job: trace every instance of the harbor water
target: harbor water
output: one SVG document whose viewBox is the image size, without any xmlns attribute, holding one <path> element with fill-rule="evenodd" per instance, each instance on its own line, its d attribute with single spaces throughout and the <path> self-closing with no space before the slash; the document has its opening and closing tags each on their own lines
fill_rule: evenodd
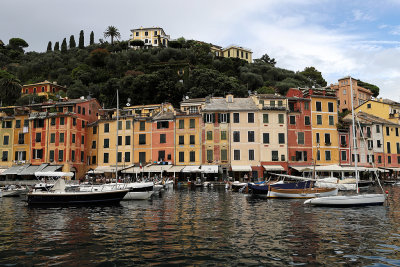
<svg viewBox="0 0 400 267">
<path fill-rule="evenodd" d="M 361 266 L 400 266 L 400 187 L 387 187 L 390 193 L 388 206 L 381 206 L 358 208 L 316 208 L 303 205 L 304 200 L 255 199 L 244 194 L 226 191 L 222 186 L 212 188 L 179 188 L 145 201 L 123 201 L 119 206 L 100 207 L 29 208 L 22 198 L 0 198 L 0 266 L 121 266 L 144 265 L 209 265 L 226 266 L 249 265 L 261 266 L 315 265 L 340 266 L 346 265 Z"/>
</svg>

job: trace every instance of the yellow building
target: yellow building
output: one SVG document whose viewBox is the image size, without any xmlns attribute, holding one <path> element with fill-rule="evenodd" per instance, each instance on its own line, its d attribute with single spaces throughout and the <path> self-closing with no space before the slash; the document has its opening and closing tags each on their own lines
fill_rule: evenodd
<svg viewBox="0 0 400 267">
<path fill-rule="evenodd" d="M 65 93 L 67 90 L 67 88 L 63 86 L 58 85 L 57 82 L 52 82 L 45 80 L 46 81 L 32 84 L 23 85 L 21 90 L 21 94 L 22 96 L 30 94 L 36 94 L 40 96 L 44 96 L 48 99 L 49 94 L 51 94 L 56 95 L 59 91 L 63 91 Z"/>
<path fill-rule="evenodd" d="M 15 111 L 15 121 L 13 143 L 13 150 L 12 154 L 14 155 L 13 161 L 17 164 L 23 164 L 29 162 L 31 158 L 30 155 L 30 140 L 29 117 L 29 110 L 25 110 L 22 108 Z"/>
<path fill-rule="evenodd" d="M 252 63 L 252 51 L 249 49 L 238 46 L 232 45 L 222 49 L 222 56 L 228 58 L 238 58 L 244 60 L 245 60 L 250 63 Z"/>
<path fill-rule="evenodd" d="M 314 88 L 312 89 L 304 89 L 303 94 L 305 98 L 311 98 L 311 115 L 312 135 L 313 153 L 312 158 L 316 160 L 316 165 L 324 165 L 339 164 L 339 153 L 337 124 L 338 120 L 337 99 L 335 90 L 323 88 Z"/>
<path fill-rule="evenodd" d="M 88 134 L 87 133 L 88 138 L 88 142 L 86 142 L 85 149 L 87 152 L 87 169 L 90 170 L 95 170 L 98 165 L 98 159 L 99 159 L 98 155 L 99 141 L 99 126 L 98 121 L 88 124 L 87 128 Z"/>
<path fill-rule="evenodd" d="M 131 35 L 131 41 L 137 40 L 141 40 L 144 42 L 145 46 L 162 46 L 167 47 L 170 39 L 170 36 L 165 33 L 162 27 L 153 27 L 147 28 L 139 27 L 141 28 L 131 30 L 132 34 Z"/>
<path fill-rule="evenodd" d="M 15 119 L 13 115 L 13 109 L 9 109 L 7 110 L 3 109 L 0 113 L 1 124 L 0 137 L 0 157 L 1 155 L 0 165 L 10 167 L 13 163 L 12 159 L 14 157 L 12 156 L 14 140 L 14 135 Z"/>
</svg>

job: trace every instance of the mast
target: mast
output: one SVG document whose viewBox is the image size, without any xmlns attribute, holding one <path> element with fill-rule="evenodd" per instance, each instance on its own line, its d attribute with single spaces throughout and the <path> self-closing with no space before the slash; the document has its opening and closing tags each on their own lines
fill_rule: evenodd
<svg viewBox="0 0 400 267">
<path fill-rule="evenodd" d="M 116 166 L 115 170 L 116 178 L 116 185 L 117 187 L 118 179 L 118 138 L 119 120 L 119 98 L 118 89 L 117 91 L 117 103 L 116 120 L 116 153 Z"/>
<path fill-rule="evenodd" d="M 354 154 L 355 171 L 356 181 L 356 192 L 358 195 L 359 191 L 358 185 L 359 175 L 357 165 L 358 157 L 357 153 L 356 134 L 355 119 L 354 110 L 354 103 L 353 94 L 352 79 L 350 75 L 350 80 L 351 98 L 352 117 L 352 127 L 353 131 L 352 131 Z"/>
</svg>

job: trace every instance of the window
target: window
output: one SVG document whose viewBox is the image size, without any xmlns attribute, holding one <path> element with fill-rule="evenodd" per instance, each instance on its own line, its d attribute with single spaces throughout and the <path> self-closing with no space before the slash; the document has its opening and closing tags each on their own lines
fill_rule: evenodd
<svg viewBox="0 0 400 267">
<path fill-rule="evenodd" d="M 191 145 L 195 144 L 195 135 L 190 135 L 190 143 Z"/>
<path fill-rule="evenodd" d="M 131 136 L 125 136 L 125 145 L 131 145 Z"/>
<path fill-rule="evenodd" d="M 227 140 L 227 132 L 225 131 L 221 131 L 221 140 Z"/>
<path fill-rule="evenodd" d="M 213 161 L 213 150 L 207 150 L 207 161 Z"/>
<path fill-rule="evenodd" d="M 227 161 L 227 150 L 225 149 L 221 149 L 221 161 Z"/>
<path fill-rule="evenodd" d="M 43 128 L 44 126 L 44 120 L 42 119 L 37 119 L 39 120 L 34 120 L 34 128 Z M 3 128 L 11 128 L 11 121 L 3 121 Z M 5 122 L 5 126 L 4 124 Z"/>
<path fill-rule="evenodd" d="M 304 132 L 298 132 L 298 136 L 297 136 L 298 138 L 297 143 L 303 145 L 304 145 Z"/>
<path fill-rule="evenodd" d="M 325 150 L 325 159 L 326 161 L 330 161 L 331 159 L 331 151 L 327 150 L 326 152 Z"/>
<path fill-rule="evenodd" d="M 318 133 L 316 133 L 316 143 L 320 143 L 320 134 Z"/>
<path fill-rule="evenodd" d="M 7 135 L 6 134 L 3 138 L 3 145 L 8 145 L 9 143 L 9 136 Z"/>
<path fill-rule="evenodd" d="M 390 135 L 390 131 L 389 127 L 386 127 L 386 135 L 389 136 Z"/>
<path fill-rule="evenodd" d="M 380 148 L 381 146 L 381 140 L 377 140 L 377 148 Z"/>
<path fill-rule="evenodd" d="M 43 155 L 43 150 L 41 149 L 33 149 L 33 159 L 41 159 Z"/>
<path fill-rule="evenodd" d="M 65 125 L 65 119 L 66 118 L 62 117 L 60 119 L 60 125 Z"/>
<path fill-rule="evenodd" d="M 317 115 L 317 125 L 322 125 L 322 115 Z"/>
<path fill-rule="evenodd" d="M 72 134 L 72 143 L 75 143 L 76 136 L 74 135 L 76 134 Z"/>
<path fill-rule="evenodd" d="M 122 130 L 122 121 L 118 121 L 118 130 Z"/>
<path fill-rule="evenodd" d="M 109 123 L 105 123 L 104 126 L 104 133 L 108 133 L 109 131 Z"/>
<path fill-rule="evenodd" d="M 50 136 L 50 143 L 55 143 L 55 133 L 51 133 Z"/>
<path fill-rule="evenodd" d="M 396 137 L 397 136 L 399 136 L 399 128 L 395 128 Z"/>
<path fill-rule="evenodd" d="M 140 126 L 139 130 L 141 131 L 145 131 L 145 121 L 140 121 Z"/>
<path fill-rule="evenodd" d="M 207 123 L 214 123 L 214 118 L 215 114 L 210 114 L 208 113 L 204 115 L 204 122 Z"/>
<path fill-rule="evenodd" d="M 234 131 L 233 134 L 233 142 L 240 142 L 240 131 Z"/>
<path fill-rule="evenodd" d="M 68 107 L 68 112 L 73 112 L 73 107 L 71 106 Z"/>
<path fill-rule="evenodd" d="M 283 102 L 284 101 L 280 100 L 278 102 L 278 107 L 282 107 L 283 106 Z"/>
<path fill-rule="evenodd" d="M 240 150 L 234 150 L 234 160 L 240 160 Z"/>
<path fill-rule="evenodd" d="M 368 110 L 369 109 L 371 108 L 371 104 L 369 102 L 367 105 Z"/>
<path fill-rule="evenodd" d="M 219 114 L 220 122 L 223 123 L 227 123 L 228 121 L 228 114 L 224 113 L 220 113 L 222 114 Z"/>
<path fill-rule="evenodd" d="M 8 151 L 3 151 L 2 156 L 2 161 L 8 161 Z"/>
<path fill-rule="evenodd" d="M 184 129 L 184 120 L 182 119 L 180 120 L 179 121 L 179 129 Z"/>
<path fill-rule="evenodd" d="M 207 140 L 213 140 L 213 132 L 211 131 L 207 131 Z"/>
<path fill-rule="evenodd" d="M 56 118 L 51 118 L 51 121 L 50 123 L 53 127 L 56 123 Z"/>
<path fill-rule="evenodd" d="M 109 139 L 107 138 L 105 139 L 104 140 L 104 146 L 102 147 L 106 148 L 109 148 Z"/>
<path fill-rule="evenodd" d="M 125 124 L 126 124 L 126 130 L 130 130 L 131 128 L 131 121 L 129 120 L 127 120 Z"/>
<path fill-rule="evenodd" d="M 63 160 L 64 162 L 64 151 L 62 150 L 57 151 L 59 152 L 58 155 L 58 161 L 62 162 Z"/>
<path fill-rule="evenodd" d="M 146 152 L 139 152 L 139 162 L 141 163 L 145 163 L 146 161 Z"/>
<path fill-rule="evenodd" d="M 160 134 L 160 143 L 166 143 L 166 134 Z"/>
<path fill-rule="evenodd" d="M 254 132 L 255 131 L 248 131 L 248 142 L 254 142 L 255 141 Z"/>
<path fill-rule="evenodd" d="M 263 143 L 265 144 L 269 144 L 269 133 L 263 133 Z"/>
<path fill-rule="evenodd" d="M 195 151 L 190 151 L 189 154 L 189 159 L 190 157 L 189 161 L 191 162 L 195 162 Z"/>
<path fill-rule="evenodd" d="M 145 32 L 145 36 L 148 36 L 148 32 L 146 30 Z"/>
<path fill-rule="evenodd" d="M 64 136 L 65 134 L 64 133 L 60 133 L 59 137 L 59 141 L 60 143 L 64 143 Z"/>
<path fill-rule="evenodd" d="M 118 152 L 117 155 L 117 162 L 122 162 L 122 152 Z"/>
<path fill-rule="evenodd" d="M 35 141 L 37 142 L 41 142 L 41 133 L 36 133 L 36 136 Z"/>
<path fill-rule="evenodd" d="M 76 118 L 73 118 L 73 126 L 76 126 L 77 121 Z"/>
<path fill-rule="evenodd" d="M 397 159 L 398 164 L 400 164 L 400 156 L 398 156 Z"/>
<path fill-rule="evenodd" d="M 284 122 L 284 114 L 278 114 L 278 122 L 279 124 L 283 124 Z"/>
<path fill-rule="evenodd" d="M 291 125 L 295 125 L 296 123 L 296 117 L 294 116 L 289 116 L 289 122 Z"/>
<path fill-rule="evenodd" d="M 29 121 L 28 120 L 24 120 L 24 127 L 29 127 Z"/>
<path fill-rule="evenodd" d="M 117 141 L 117 145 L 120 146 L 122 145 L 122 136 L 118 136 Z"/>
<path fill-rule="evenodd" d="M 397 153 L 398 154 L 400 154 L 400 143 L 396 143 Z"/>
<path fill-rule="evenodd" d="M 329 116 L 329 125 L 334 125 L 334 116 L 330 115 Z"/>
<path fill-rule="evenodd" d="M 270 102 L 270 107 L 275 107 L 275 102 L 276 101 L 272 100 Z"/>
<path fill-rule="evenodd" d="M 380 154 L 378 157 L 378 163 L 382 163 L 382 156 Z"/>
<path fill-rule="evenodd" d="M 140 145 L 145 144 L 146 144 L 146 134 L 139 134 L 139 143 Z"/>
<path fill-rule="evenodd" d="M 82 107 L 82 115 L 85 115 L 86 111 L 85 112 L 85 107 Z"/>
<path fill-rule="evenodd" d="M 269 123 L 269 119 L 268 114 L 263 114 L 263 123 Z"/>
<path fill-rule="evenodd" d="M 81 144 L 84 144 L 85 143 L 85 139 L 83 135 L 81 137 Z"/>
<path fill-rule="evenodd" d="M 103 158 L 103 163 L 108 163 L 109 161 L 109 153 L 104 153 Z"/>
<path fill-rule="evenodd" d="M 254 150 L 250 149 L 252 150 L 249 150 L 249 160 L 254 160 Z"/>
<path fill-rule="evenodd" d="M 164 161 L 165 157 L 165 151 L 163 150 L 159 151 L 158 152 L 158 161 Z"/>
<path fill-rule="evenodd" d="M 390 142 L 387 142 L 387 153 L 391 153 L 391 149 Z"/>
<path fill-rule="evenodd" d="M 54 161 L 55 157 L 55 151 L 54 150 L 50 150 L 49 153 L 49 161 L 52 162 Z"/>
<path fill-rule="evenodd" d="M 75 152 L 76 151 L 72 150 L 71 157 L 71 161 L 74 162 L 75 160 Z"/>
<path fill-rule="evenodd" d="M 19 133 L 18 136 L 18 144 L 24 144 L 24 133 Z"/>
<path fill-rule="evenodd" d="M 180 135 L 179 138 L 179 144 L 182 145 L 184 144 L 184 135 Z"/>
<path fill-rule="evenodd" d="M 380 133 L 380 126 L 378 125 L 376 125 L 376 133 Z"/>
<path fill-rule="evenodd" d="M 321 159 L 321 154 L 319 150 L 317 152 L 317 161 L 320 161 Z"/>
<path fill-rule="evenodd" d="M 334 103 L 332 102 L 328 102 L 328 112 L 334 112 Z"/>
<path fill-rule="evenodd" d="M 278 136 L 279 144 L 285 144 L 285 134 L 283 133 L 278 133 Z"/>
<path fill-rule="evenodd" d="M 179 162 L 184 162 L 184 152 L 180 151 L 182 152 L 179 152 Z"/>
<path fill-rule="evenodd" d="M 343 95 L 346 95 L 347 93 L 346 89 L 343 90 Z"/>
<path fill-rule="evenodd" d="M 21 120 L 16 120 L 15 128 L 20 128 L 21 126 Z M 396 129 L 397 129 L 397 128 L 396 127 Z"/>
<path fill-rule="evenodd" d="M 195 119 L 190 119 L 190 123 L 189 128 L 193 129 L 194 127 L 195 129 Z"/>
<path fill-rule="evenodd" d="M 309 102 L 304 102 L 304 108 L 305 110 L 309 110 Z"/>
<path fill-rule="evenodd" d="M 305 121 L 305 125 L 310 125 L 310 117 L 308 116 L 306 116 L 304 117 Z"/>
<path fill-rule="evenodd" d="M 316 104 L 316 111 L 322 111 L 322 106 L 321 102 L 317 101 Z"/>
<path fill-rule="evenodd" d="M 165 129 L 169 128 L 169 122 L 167 121 L 160 121 L 162 122 L 157 122 L 157 129 Z"/>
<path fill-rule="evenodd" d="M 279 161 L 278 151 L 272 151 L 272 161 Z"/>
<path fill-rule="evenodd" d="M 92 149 L 95 149 L 96 147 L 96 141 L 92 141 Z"/>
<path fill-rule="evenodd" d="M 342 146 L 346 146 L 347 145 L 346 140 L 346 136 L 342 135 L 340 136 L 341 144 Z"/>
<path fill-rule="evenodd" d="M 329 133 L 325 133 L 325 145 L 330 145 L 331 144 L 330 135 Z"/>
<path fill-rule="evenodd" d="M 239 123 L 240 119 L 240 114 L 238 113 L 233 113 L 233 122 L 235 123 Z"/>
<path fill-rule="evenodd" d="M 248 123 L 254 123 L 254 113 L 248 113 Z"/>
<path fill-rule="evenodd" d="M 78 114 L 81 114 L 81 106 L 78 106 Z"/>
</svg>

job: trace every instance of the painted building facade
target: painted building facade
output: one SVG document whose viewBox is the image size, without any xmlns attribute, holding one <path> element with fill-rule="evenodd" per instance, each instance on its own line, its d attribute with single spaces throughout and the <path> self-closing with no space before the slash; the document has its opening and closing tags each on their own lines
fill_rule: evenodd
<svg viewBox="0 0 400 267">
<path fill-rule="evenodd" d="M 133 29 L 131 30 L 132 34 L 131 35 L 131 39 L 129 40 L 140 40 L 144 42 L 145 46 L 162 46 L 167 47 L 170 39 L 170 36 L 165 33 L 162 27 L 151 27 L 147 28 L 139 27 L 141 28 Z"/>
</svg>

